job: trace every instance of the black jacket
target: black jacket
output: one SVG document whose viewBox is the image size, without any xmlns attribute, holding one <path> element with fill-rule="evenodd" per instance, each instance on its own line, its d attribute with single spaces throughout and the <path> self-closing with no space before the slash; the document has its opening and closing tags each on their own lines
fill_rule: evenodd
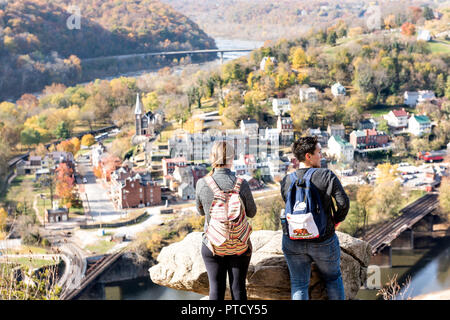
<svg viewBox="0 0 450 320">
<path fill-rule="evenodd" d="M 311 179 L 312 184 L 318 189 L 321 198 L 321 202 L 327 216 L 327 222 L 325 234 L 317 239 L 305 239 L 301 241 L 314 242 L 321 242 L 326 240 L 333 236 L 335 231 L 335 224 L 343 221 L 345 218 L 349 210 L 350 202 L 348 197 L 338 178 L 331 170 L 323 168 L 319 168 L 312 174 Z M 288 173 L 281 182 L 281 194 L 284 201 L 286 202 L 286 198 L 287 192 L 291 183 L 291 179 Z M 296 171 L 297 177 L 302 178 L 308 168 L 301 168 Z M 333 197 L 336 201 L 337 211 L 334 207 L 332 200 Z"/>
</svg>

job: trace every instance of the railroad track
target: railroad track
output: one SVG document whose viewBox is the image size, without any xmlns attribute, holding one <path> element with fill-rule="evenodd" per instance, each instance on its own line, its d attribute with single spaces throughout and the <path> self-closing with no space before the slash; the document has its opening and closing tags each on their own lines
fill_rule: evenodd
<svg viewBox="0 0 450 320">
<path fill-rule="evenodd" d="M 121 257 L 124 252 L 125 248 L 122 249 L 115 253 L 102 258 L 89 268 L 86 273 L 80 284 L 76 289 L 69 291 L 64 292 L 60 297 L 61 300 L 71 300 L 77 298 L 80 293 L 93 281 L 105 271 L 109 267 L 116 261 Z"/>
<path fill-rule="evenodd" d="M 402 233 L 402 232 L 411 227 L 425 216 L 435 210 L 439 205 L 437 193 L 429 193 L 405 207 L 401 211 L 403 214 L 391 222 L 382 225 L 369 231 L 364 237 L 364 240 L 368 242 L 372 245 L 372 254 L 376 254 L 385 247 L 387 246 Z"/>
</svg>

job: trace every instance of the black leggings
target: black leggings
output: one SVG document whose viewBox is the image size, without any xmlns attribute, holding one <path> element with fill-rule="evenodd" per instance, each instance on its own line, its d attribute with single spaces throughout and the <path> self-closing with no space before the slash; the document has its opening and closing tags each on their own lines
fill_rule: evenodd
<svg viewBox="0 0 450 320">
<path fill-rule="evenodd" d="M 226 288 L 226 277 L 228 272 L 232 300 L 247 300 L 245 281 L 251 257 L 251 252 L 249 255 L 249 250 L 241 255 L 220 256 L 214 255 L 208 247 L 204 244 L 202 244 L 201 252 L 207 271 L 209 282 L 209 300 L 224 300 Z"/>
</svg>

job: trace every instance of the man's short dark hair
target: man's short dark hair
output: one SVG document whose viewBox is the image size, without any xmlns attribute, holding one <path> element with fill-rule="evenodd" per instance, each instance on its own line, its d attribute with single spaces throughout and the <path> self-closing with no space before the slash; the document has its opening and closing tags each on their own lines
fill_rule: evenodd
<svg viewBox="0 0 450 320">
<path fill-rule="evenodd" d="M 292 151 L 295 156 L 298 160 L 302 162 L 305 161 L 305 157 L 306 153 L 314 154 L 318 140 L 317 136 L 309 136 L 305 137 L 301 137 L 293 143 L 292 147 Z"/>
</svg>

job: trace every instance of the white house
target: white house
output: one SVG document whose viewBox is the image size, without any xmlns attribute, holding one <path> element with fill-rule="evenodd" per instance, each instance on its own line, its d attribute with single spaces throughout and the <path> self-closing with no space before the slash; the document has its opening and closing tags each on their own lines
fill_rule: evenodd
<svg viewBox="0 0 450 320">
<path fill-rule="evenodd" d="M 252 135 L 256 135 L 258 134 L 259 126 L 258 122 L 255 120 L 250 118 L 246 120 L 241 120 L 240 125 L 241 131 L 243 134 Z"/>
<path fill-rule="evenodd" d="M 427 133 L 431 131 L 431 122 L 429 118 L 425 115 L 414 115 L 409 118 L 408 123 L 408 131 L 412 134 L 416 136 L 419 136 L 425 133 Z"/>
<path fill-rule="evenodd" d="M 232 168 L 230 169 L 236 173 L 236 175 L 249 175 L 249 169 L 245 161 L 241 156 L 239 159 L 233 161 Z"/>
<path fill-rule="evenodd" d="M 418 92 L 414 91 L 405 91 L 404 94 L 404 104 L 405 104 L 411 107 L 415 106 L 417 104 L 418 96 Z"/>
<path fill-rule="evenodd" d="M 345 128 L 343 124 L 343 123 L 339 124 L 329 124 L 327 128 L 327 132 L 330 137 L 333 136 L 339 136 L 342 138 L 346 137 L 345 136 Z"/>
<path fill-rule="evenodd" d="M 418 92 L 414 91 L 405 91 L 404 96 L 404 104 L 408 105 L 411 107 L 413 107 L 417 105 L 417 103 L 420 103 L 431 100 L 436 98 L 434 92 L 430 90 L 419 90 Z"/>
<path fill-rule="evenodd" d="M 281 115 L 287 112 L 290 112 L 291 108 L 290 101 L 288 98 L 284 98 L 278 99 L 279 98 L 274 98 L 272 102 L 273 108 L 275 115 Z"/>
<path fill-rule="evenodd" d="M 265 57 L 261 60 L 260 65 L 260 70 L 265 70 L 266 63 L 270 58 L 270 60 L 275 66 L 278 62 L 277 59 L 274 57 Z"/>
<path fill-rule="evenodd" d="M 340 96 L 345 96 L 346 92 L 346 91 L 345 87 L 338 82 L 331 87 L 331 91 L 332 93 L 335 97 Z"/>
<path fill-rule="evenodd" d="M 427 41 L 427 42 L 431 40 L 431 35 L 429 31 L 424 29 L 420 30 L 419 30 L 417 38 L 417 40 L 420 40 Z"/>
<path fill-rule="evenodd" d="M 420 103 L 428 101 L 435 99 L 436 99 L 436 97 L 433 91 L 429 90 L 421 90 L 423 91 L 419 91 L 419 94 L 417 102 Z"/>
<path fill-rule="evenodd" d="M 299 91 L 299 97 L 301 102 L 314 102 L 318 100 L 318 94 L 316 88 L 312 87 L 307 87 L 309 88 L 300 88 Z"/>
<path fill-rule="evenodd" d="M 280 140 L 280 133 L 278 129 L 279 128 L 266 128 L 264 131 L 264 139 L 269 142 L 270 142 L 271 145 L 278 145 Z"/>
<path fill-rule="evenodd" d="M 328 141 L 328 151 L 329 155 L 335 155 L 338 160 L 344 162 L 352 162 L 353 160 L 354 154 L 354 150 L 352 145 L 348 142 L 338 136 L 331 136 L 329 140 Z"/>
<path fill-rule="evenodd" d="M 194 187 L 194 178 L 191 167 L 189 166 L 179 167 L 181 166 L 176 166 L 173 173 L 173 178 L 177 181 L 178 181 L 181 186 L 182 183 L 186 183 L 192 187 Z"/>
<path fill-rule="evenodd" d="M 283 144 L 288 144 L 292 142 L 294 138 L 294 134 L 293 123 L 292 119 L 290 116 L 284 117 L 278 116 L 277 124 L 277 128 L 281 136 L 281 140 Z"/>
<path fill-rule="evenodd" d="M 272 178 L 273 179 L 278 176 L 278 177 L 282 177 L 286 174 L 289 164 L 284 162 L 279 159 L 272 159 L 268 161 L 268 166 L 270 173 L 270 175 Z"/>
<path fill-rule="evenodd" d="M 408 115 L 409 117 L 408 111 L 407 113 L 403 107 L 402 109 L 392 110 L 387 114 L 383 115 L 383 119 L 387 120 L 389 126 L 394 128 L 395 129 L 402 129 L 407 127 L 408 125 Z"/>
<path fill-rule="evenodd" d="M 178 196 L 183 200 L 191 200 L 195 199 L 195 189 L 191 186 L 186 183 L 182 183 L 178 188 Z"/>
</svg>

